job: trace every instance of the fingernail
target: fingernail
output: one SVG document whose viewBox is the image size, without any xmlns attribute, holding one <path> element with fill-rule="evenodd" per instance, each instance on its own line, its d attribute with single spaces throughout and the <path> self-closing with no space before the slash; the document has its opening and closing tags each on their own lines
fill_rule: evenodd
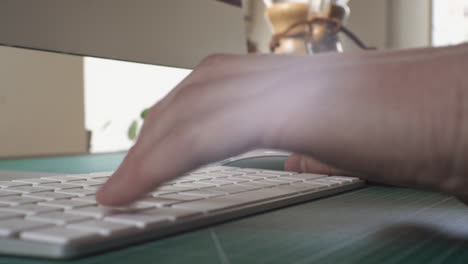
<svg viewBox="0 0 468 264">
<path fill-rule="evenodd" d="M 114 205 L 119 204 L 128 189 L 128 185 L 126 180 L 122 177 L 118 177 L 114 174 L 96 193 L 96 198 L 99 203 L 103 205 Z"/>
</svg>

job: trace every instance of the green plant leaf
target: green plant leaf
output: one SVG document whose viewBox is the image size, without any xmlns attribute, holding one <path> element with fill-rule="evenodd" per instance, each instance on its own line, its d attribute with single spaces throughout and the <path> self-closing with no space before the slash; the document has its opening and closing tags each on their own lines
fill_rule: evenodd
<svg viewBox="0 0 468 264">
<path fill-rule="evenodd" d="M 127 134 L 129 139 L 133 141 L 134 140 L 136 139 L 138 130 L 138 123 L 135 119 L 131 124 L 128 130 Z"/>
<path fill-rule="evenodd" d="M 145 109 L 144 111 L 142 111 L 140 115 L 142 119 L 145 119 L 150 109 L 151 108 L 149 108 Z"/>
</svg>

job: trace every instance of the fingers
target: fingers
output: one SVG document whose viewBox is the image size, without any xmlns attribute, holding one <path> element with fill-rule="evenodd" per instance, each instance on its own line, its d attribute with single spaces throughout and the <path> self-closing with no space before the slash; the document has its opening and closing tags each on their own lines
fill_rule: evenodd
<svg viewBox="0 0 468 264">
<path fill-rule="evenodd" d="M 172 178 L 194 168 L 197 164 L 197 160 L 191 156 L 192 152 L 186 152 L 193 144 L 187 136 L 179 133 L 179 135 L 170 135 L 164 138 L 152 148 L 139 148 L 139 145 L 135 146 L 127 156 L 122 164 L 107 183 L 97 192 L 97 199 L 101 204 L 111 206 L 125 205 L 132 202 L 140 198 L 168 179 Z"/>
<path fill-rule="evenodd" d="M 251 112 L 251 108 L 245 105 L 241 108 L 235 105 L 213 111 L 214 114 L 208 115 L 203 119 L 169 122 L 170 119 L 176 119 L 173 112 L 179 112 L 172 106 L 164 113 L 157 116 L 161 123 L 149 122 L 144 132 L 145 134 L 131 150 L 119 168 L 110 179 L 98 192 L 96 197 L 99 203 L 108 206 L 116 206 L 128 204 L 140 198 L 164 182 L 179 176 L 204 164 L 228 157 L 245 151 L 259 143 L 258 127 L 262 123 L 245 115 L 244 111 Z M 177 117 L 184 116 L 179 113 Z"/>
<path fill-rule="evenodd" d="M 285 161 L 285 171 L 291 171 L 301 173 L 312 173 L 328 175 L 349 175 L 349 173 L 343 171 L 329 166 L 322 163 L 310 157 L 303 155 L 297 154 L 293 154 Z"/>
</svg>

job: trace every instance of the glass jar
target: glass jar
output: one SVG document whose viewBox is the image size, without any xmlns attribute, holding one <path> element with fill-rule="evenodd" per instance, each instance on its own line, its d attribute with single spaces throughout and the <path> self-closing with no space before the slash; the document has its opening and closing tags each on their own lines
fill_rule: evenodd
<svg viewBox="0 0 468 264">
<path fill-rule="evenodd" d="M 292 25 L 301 21 L 307 20 L 309 9 L 309 0 L 264 0 L 266 7 L 266 16 L 269 21 L 274 34 L 280 34 L 284 32 Z M 275 53 L 288 54 L 295 54 L 308 55 L 307 46 L 301 34 L 302 33 L 307 30 L 307 25 L 302 25 L 289 30 L 288 37 L 283 37 L 278 40 L 278 46 L 275 50 Z M 297 34 L 297 36 L 293 35 Z"/>
<path fill-rule="evenodd" d="M 310 20 L 317 19 L 317 21 L 330 21 L 327 23 L 315 23 L 311 24 L 310 33 L 310 38 L 307 43 L 308 54 L 314 54 L 326 52 L 342 52 L 343 50 L 338 34 L 338 30 L 341 25 L 344 24 L 349 15 L 350 11 L 347 4 L 349 0 L 311 0 L 308 18 Z"/>
<path fill-rule="evenodd" d="M 271 24 L 273 32 L 277 38 L 273 49 L 275 53 L 288 54 L 311 55 L 326 52 L 342 52 L 342 46 L 338 36 L 338 29 L 346 20 L 349 15 L 349 8 L 347 4 L 349 0 L 264 0 L 267 8 L 266 15 Z M 291 26 L 300 22 L 298 26 L 291 28 Z"/>
</svg>

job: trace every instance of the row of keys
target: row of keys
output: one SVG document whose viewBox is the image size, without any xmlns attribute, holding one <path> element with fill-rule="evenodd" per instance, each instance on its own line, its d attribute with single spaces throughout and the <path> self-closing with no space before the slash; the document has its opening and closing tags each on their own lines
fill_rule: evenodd
<svg viewBox="0 0 468 264">
<path fill-rule="evenodd" d="M 88 216 L 96 218 L 101 218 L 111 213 L 106 208 L 102 207 L 96 206 L 94 198 L 86 199 L 82 201 L 74 199 L 68 200 L 58 200 L 33 204 L 32 203 L 20 205 L 13 207 L 0 208 L 0 212 L 4 212 L 17 213 L 25 215 L 34 215 L 53 211 L 66 210 L 70 214 L 76 214 Z M 255 187 L 247 188 L 244 186 L 233 186 L 226 190 L 230 195 L 220 192 L 216 193 L 211 191 L 207 193 L 203 191 L 175 194 L 158 197 L 148 197 L 135 204 L 131 209 L 136 210 L 148 209 L 155 207 L 171 206 L 175 208 L 189 208 L 192 201 L 201 200 L 216 201 L 217 199 L 212 197 L 225 196 L 229 199 L 234 196 L 231 194 L 241 193 L 241 197 L 245 193 L 254 193 L 253 190 L 259 190 Z M 347 182 L 353 182 L 348 178 L 339 183 L 338 179 L 331 179 L 327 181 L 322 180 L 317 183 L 308 183 L 294 184 L 272 188 L 263 189 L 270 192 L 274 190 L 286 190 L 290 193 L 308 190 L 318 190 L 333 186 Z M 12 198 L 19 198 L 26 199 L 25 197 L 9 197 Z M 27 201 L 32 202 L 33 200 Z"/>
<path fill-rule="evenodd" d="M 323 190 L 337 186 L 355 183 L 360 179 L 339 176 L 327 177 L 323 175 L 301 174 L 263 170 L 256 170 L 221 167 L 207 167 L 162 186 L 130 207 L 120 208 L 109 208 L 96 205 L 94 193 L 110 177 L 111 173 L 98 173 L 94 174 L 55 176 L 6 182 L 0 182 L 0 236 L 59 244 L 82 243 L 115 235 L 129 234 L 163 226 L 179 220 L 199 216 L 216 211 L 245 206 L 269 200 L 280 199 L 297 194 Z"/>
</svg>

